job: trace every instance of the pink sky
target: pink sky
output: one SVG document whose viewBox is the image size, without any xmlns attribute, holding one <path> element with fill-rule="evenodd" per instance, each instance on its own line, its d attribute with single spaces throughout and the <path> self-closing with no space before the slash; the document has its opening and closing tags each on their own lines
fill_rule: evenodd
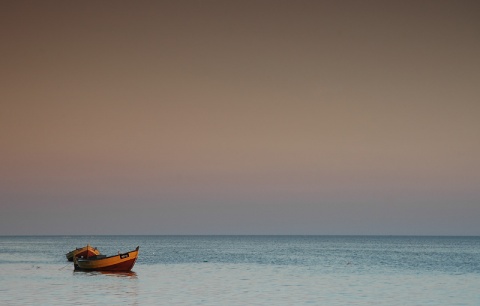
<svg viewBox="0 0 480 306">
<path fill-rule="evenodd" d="M 1 55 L 0 60 L 0 234 L 369 234 L 480 235 L 480 85 L 480 4 L 476 1 L 84 1 L 76 3 L 61 1 L 6 1 L 0 10 Z"/>
</svg>

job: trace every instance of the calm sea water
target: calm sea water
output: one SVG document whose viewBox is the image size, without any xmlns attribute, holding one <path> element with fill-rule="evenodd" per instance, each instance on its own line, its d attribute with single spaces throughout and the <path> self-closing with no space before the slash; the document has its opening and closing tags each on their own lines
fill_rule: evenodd
<svg viewBox="0 0 480 306">
<path fill-rule="evenodd" d="M 367 236 L 45 236 L 23 237 L 2 236 L 0 240 L 0 305 L 63 305 L 67 304 L 126 305 L 380 305 L 480 305 L 480 237 L 399 237 Z M 67 262 L 64 253 L 88 243 L 108 255 L 131 250 L 140 245 L 139 258 L 131 273 L 73 272 L 73 264 Z"/>
</svg>

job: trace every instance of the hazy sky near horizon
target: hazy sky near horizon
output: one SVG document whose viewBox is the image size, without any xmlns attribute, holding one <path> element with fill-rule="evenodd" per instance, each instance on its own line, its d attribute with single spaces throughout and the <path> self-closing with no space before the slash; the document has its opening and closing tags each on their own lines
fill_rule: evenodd
<svg viewBox="0 0 480 306">
<path fill-rule="evenodd" d="M 363 234 L 480 235 L 480 1 L 181 1 L 1 1 L 0 6 L 0 234 Z"/>
</svg>

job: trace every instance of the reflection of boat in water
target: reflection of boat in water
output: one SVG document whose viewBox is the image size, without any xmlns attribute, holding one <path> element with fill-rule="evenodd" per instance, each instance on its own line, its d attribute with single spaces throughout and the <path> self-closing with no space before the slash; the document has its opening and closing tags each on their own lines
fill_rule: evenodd
<svg viewBox="0 0 480 306">
<path fill-rule="evenodd" d="M 101 254 L 96 248 L 92 247 L 89 245 L 86 246 L 81 248 L 76 248 L 75 250 L 71 251 L 66 254 L 66 257 L 68 261 L 73 261 L 74 257 L 86 257 L 86 258 L 99 255 Z"/>
<path fill-rule="evenodd" d="M 135 263 L 138 256 L 139 249 L 138 245 L 135 250 L 129 252 L 107 257 L 108 256 L 103 255 L 99 255 L 87 258 L 82 258 L 76 257 L 74 261 L 74 270 L 91 271 L 113 271 L 126 272 L 130 271 L 133 267 Z"/>
<path fill-rule="evenodd" d="M 96 271 L 90 273 L 96 273 L 108 276 L 115 277 L 133 279 L 137 279 L 137 273 L 132 271 L 125 272 L 119 271 L 120 272 L 112 271 Z"/>
</svg>

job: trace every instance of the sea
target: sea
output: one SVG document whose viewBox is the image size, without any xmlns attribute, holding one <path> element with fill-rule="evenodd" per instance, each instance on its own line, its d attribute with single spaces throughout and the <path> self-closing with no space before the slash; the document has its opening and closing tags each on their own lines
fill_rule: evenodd
<svg viewBox="0 0 480 306">
<path fill-rule="evenodd" d="M 480 237 L 370 236 L 0 236 L 0 305 L 295 305 L 480 305 Z M 88 244 L 97 247 L 103 254 L 110 255 L 126 252 L 140 246 L 139 257 L 131 273 L 76 272 L 66 259 L 65 253 Z"/>
</svg>

